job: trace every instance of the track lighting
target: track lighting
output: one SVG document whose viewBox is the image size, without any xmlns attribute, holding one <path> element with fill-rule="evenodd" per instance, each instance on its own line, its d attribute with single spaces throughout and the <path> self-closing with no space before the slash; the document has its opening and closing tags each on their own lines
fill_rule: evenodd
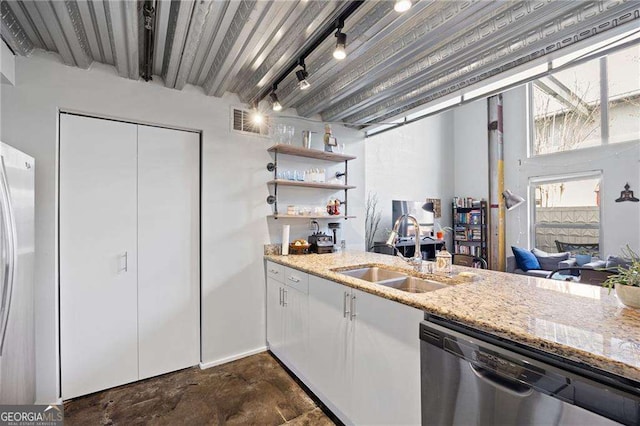
<svg viewBox="0 0 640 426">
<path fill-rule="evenodd" d="M 272 109 L 277 112 L 282 110 L 282 106 L 279 101 L 277 95 L 274 90 L 274 92 L 271 93 L 270 96 L 272 103 Z"/>
<path fill-rule="evenodd" d="M 395 11 L 400 13 L 405 12 L 411 8 L 412 4 L 411 0 L 396 0 L 394 5 L 394 9 Z"/>
<path fill-rule="evenodd" d="M 302 90 L 306 90 L 311 86 L 309 82 L 307 80 L 308 74 L 306 70 L 306 66 L 303 59 L 300 59 L 299 64 L 302 68 L 302 69 L 296 71 L 296 76 L 298 80 L 298 85 L 301 91 Z"/>
<path fill-rule="evenodd" d="M 345 52 L 347 38 L 346 34 L 341 32 L 344 24 L 341 20 L 337 25 L 337 30 L 334 36 L 337 38 L 336 47 L 333 53 L 333 57 L 338 60 L 343 60 L 346 56 L 346 50 Z"/>
</svg>

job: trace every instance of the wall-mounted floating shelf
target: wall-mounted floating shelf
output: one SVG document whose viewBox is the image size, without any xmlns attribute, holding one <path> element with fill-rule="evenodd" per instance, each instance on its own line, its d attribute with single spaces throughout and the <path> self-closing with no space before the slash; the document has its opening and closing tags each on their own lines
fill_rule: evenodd
<svg viewBox="0 0 640 426">
<path fill-rule="evenodd" d="M 318 159 L 327 161 L 338 162 L 353 160 L 358 157 L 336 153 L 328 152 L 300 147 L 286 144 L 277 144 L 268 148 L 268 152 L 273 152 L 301 157 Z"/>
<path fill-rule="evenodd" d="M 273 185 L 273 195 L 267 196 L 267 204 L 273 204 L 274 214 L 267 216 L 276 219 L 344 219 L 355 218 L 355 216 L 348 215 L 348 206 L 347 201 L 349 189 L 353 189 L 356 187 L 348 184 L 348 162 L 357 158 L 353 156 L 316 150 L 285 144 L 277 144 L 268 148 L 268 152 L 274 152 L 274 161 L 267 164 L 267 170 L 273 173 L 273 180 L 267 182 L 268 185 Z M 329 215 L 318 215 L 314 216 L 306 215 L 293 215 L 279 214 L 278 207 L 278 186 L 335 190 L 344 190 L 344 200 L 340 202 L 343 206 L 343 214 L 331 216 Z M 344 176 L 344 184 L 340 184 L 286 180 L 277 178 L 278 160 L 278 154 L 283 154 L 300 157 L 309 158 L 338 163 L 344 162 L 344 172 L 336 173 L 338 177 Z"/>
<path fill-rule="evenodd" d="M 306 220 L 315 219 L 332 219 L 334 220 L 339 219 L 343 219 L 356 218 L 356 216 L 334 215 L 314 215 L 289 215 L 283 214 L 285 215 L 269 215 L 268 217 L 276 219 L 308 219 Z"/>
<path fill-rule="evenodd" d="M 313 182 L 297 181 L 277 179 L 267 182 L 269 184 L 275 184 L 283 186 L 306 187 L 313 188 L 340 190 L 353 189 L 357 187 L 350 185 L 334 184 Z"/>
</svg>

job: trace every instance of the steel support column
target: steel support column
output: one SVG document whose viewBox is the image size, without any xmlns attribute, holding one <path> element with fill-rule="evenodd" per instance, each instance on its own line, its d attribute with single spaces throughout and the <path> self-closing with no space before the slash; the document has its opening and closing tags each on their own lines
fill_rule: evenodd
<svg viewBox="0 0 640 426">
<path fill-rule="evenodd" d="M 489 269 L 505 271 L 505 206 L 501 196 L 504 190 L 504 169 L 502 93 L 488 98 L 488 112 L 489 174 L 489 242 Z"/>
</svg>

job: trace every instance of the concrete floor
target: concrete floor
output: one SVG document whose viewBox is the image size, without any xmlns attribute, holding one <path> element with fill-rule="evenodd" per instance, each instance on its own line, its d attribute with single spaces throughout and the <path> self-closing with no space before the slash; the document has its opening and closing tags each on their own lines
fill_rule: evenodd
<svg viewBox="0 0 640 426">
<path fill-rule="evenodd" d="M 127 425 L 146 424 L 169 425 L 249 425 L 330 425 L 334 424 L 270 354 L 265 352 L 226 364 L 204 370 L 195 367 L 100 392 L 64 402 L 65 425 Z"/>
</svg>

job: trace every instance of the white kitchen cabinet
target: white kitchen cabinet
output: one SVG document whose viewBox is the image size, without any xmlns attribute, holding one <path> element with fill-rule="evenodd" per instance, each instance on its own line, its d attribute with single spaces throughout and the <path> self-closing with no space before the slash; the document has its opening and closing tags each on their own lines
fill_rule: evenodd
<svg viewBox="0 0 640 426">
<path fill-rule="evenodd" d="M 308 349 L 308 304 L 307 287 L 308 274 L 288 268 L 288 273 L 281 274 L 277 264 L 267 261 L 267 340 L 270 350 L 284 362 L 297 374 L 306 376 Z"/>
<path fill-rule="evenodd" d="M 60 325 L 62 398 L 67 399 L 197 364 L 200 358 L 199 325 L 199 138 L 197 134 L 61 113 L 60 118 Z"/>
<path fill-rule="evenodd" d="M 419 425 L 421 421 L 420 376 L 420 352 L 419 325 L 424 317 L 423 311 L 358 290 L 353 290 L 356 329 L 354 347 L 351 419 L 356 425 Z"/>
<path fill-rule="evenodd" d="M 284 286 L 281 282 L 269 277 L 267 279 L 267 342 L 270 350 L 280 358 L 284 354 L 281 352 L 284 340 L 284 310 L 282 304 L 283 290 Z"/>
<path fill-rule="evenodd" d="M 418 327 L 424 315 L 422 311 L 318 277 L 309 276 L 309 348 L 307 384 L 345 424 L 378 424 L 383 425 L 404 424 L 420 424 L 420 349 Z"/>
<path fill-rule="evenodd" d="M 348 416 L 351 411 L 351 400 L 352 396 L 351 387 L 354 372 L 352 367 L 353 353 L 354 323 L 350 318 L 351 289 L 338 283 L 310 275 L 309 280 L 309 347 L 307 384 L 316 394 L 343 422 L 348 423 Z"/>
</svg>

